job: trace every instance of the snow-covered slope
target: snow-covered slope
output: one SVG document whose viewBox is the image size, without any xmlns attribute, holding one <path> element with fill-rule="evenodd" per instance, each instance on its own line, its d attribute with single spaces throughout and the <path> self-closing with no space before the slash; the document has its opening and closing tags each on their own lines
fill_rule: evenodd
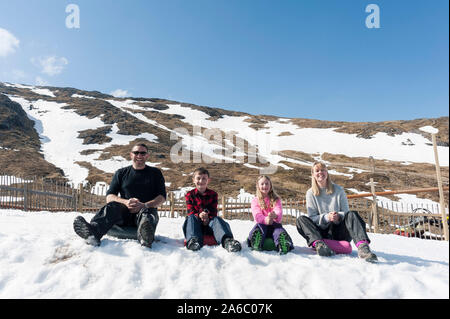
<svg viewBox="0 0 450 319">
<path fill-rule="evenodd" d="M 72 230 L 72 222 L 78 213 L 52 213 L 46 212 L 28 213 L 11 210 L 0 210 L 0 298 L 209 298 L 215 299 L 230 298 L 256 299 L 267 298 L 293 299 L 316 298 L 353 298 L 358 299 L 389 298 L 449 299 L 449 242 L 443 242 L 408 238 L 392 235 L 369 234 L 372 250 L 378 255 L 379 264 L 371 264 L 358 259 L 355 246 L 351 255 L 340 255 L 330 258 L 319 257 L 309 248 L 294 226 L 285 226 L 295 243 L 295 251 L 281 257 L 274 252 L 253 252 L 244 243 L 253 223 L 249 221 L 230 220 L 230 224 L 235 237 L 244 244 L 241 252 L 232 254 L 219 247 L 205 247 L 197 252 L 188 251 L 183 247 L 182 218 L 161 218 L 157 230 L 157 240 L 151 249 L 142 247 L 135 241 L 118 239 L 105 236 L 100 247 L 87 246 Z M 93 214 L 85 214 L 89 221 Z"/>
<path fill-rule="evenodd" d="M 62 168 L 69 180 L 77 184 L 84 181 L 88 175 L 88 170 L 74 162 L 85 161 L 89 162 L 96 167 L 104 171 L 112 173 L 119 168 L 128 165 L 128 160 L 123 158 L 117 157 L 113 159 L 103 160 L 97 160 L 98 152 L 88 155 L 83 155 L 80 153 L 84 150 L 95 148 L 103 149 L 114 144 L 126 144 L 138 138 L 143 138 L 152 142 L 156 142 L 157 138 L 154 134 L 145 133 L 138 135 L 129 135 L 117 134 L 118 130 L 117 125 L 113 125 L 111 133 L 106 135 L 112 139 L 112 142 L 101 144 L 91 144 L 87 145 L 83 144 L 83 139 L 78 138 L 79 131 L 90 129 L 95 129 L 106 125 L 98 118 L 91 119 L 79 115 L 72 110 L 62 109 L 67 104 L 40 99 L 32 102 L 20 97 L 10 97 L 11 100 L 20 104 L 27 113 L 28 117 L 35 122 L 35 128 L 39 134 L 42 142 L 42 149 L 45 159 L 58 167 Z"/>
<path fill-rule="evenodd" d="M 130 164 L 128 152 L 131 144 L 137 141 L 145 142 L 150 148 L 150 159 L 147 164 L 163 170 L 168 191 L 175 192 L 191 186 L 189 176 L 194 166 L 204 166 L 213 171 L 213 188 L 220 193 L 235 196 L 243 188 L 247 191 L 254 192 L 254 180 L 258 174 L 273 174 L 278 192 L 284 198 L 302 198 L 310 186 L 309 169 L 314 160 L 325 161 L 330 167 L 329 172 L 335 181 L 345 188 L 349 194 L 369 191 L 368 181 L 373 177 L 377 191 L 436 187 L 434 156 L 429 133 L 420 132 L 420 127 L 435 125 L 440 128 L 438 152 L 444 183 L 448 183 L 449 154 L 448 149 L 448 117 L 375 123 L 353 123 L 261 116 L 153 98 L 118 98 L 95 91 L 89 92 L 71 88 L 41 87 L 0 82 L 0 94 L 4 95 L 0 110 L 8 114 L 11 108 L 22 111 L 11 119 L 0 116 L 0 122 L 15 123 L 14 128 L 0 134 L 0 165 L 6 168 L 1 174 L 20 176 L 34 175 L 55 178 L 63 176 L 75 185 L 100 182 L 108 184 L 115 170 Z M 17 156 L 11 149 L 26 150 L 28 160 L 19 167 L 8 159 Z M 29 131 L 20 130 L 20 123 L 27 120 L 25 116 L 33 121 L 36 134 L 32 138 Z M 437 193 L 424 195 L 438 203 Z"/>
<path fill-rule="evenodd" d="M 217 143 L 212 143 L 199 134 L 180 133 L 159 123 L 144 113 L 148 109 L 134 99 L 120 99 L 101 99 L 109 103 L 119 111 L 127 114 L 138 120 L 173 134 L 182 139 L 182 143 L 188 150 L 202 153 L 216 160 L 239 162 L 243 151 L 239 149 L 226 154 L 227 145 L 237 146 L 225 134 L 232 134 L 246 141 L 257 150 L 257 160 L 265 161 L 284 169 L 291 169 L 290 163 L 310 166 L 311 162 L 293 159 L 280 155 L 281 151 L 290 150 L 319 155 L 325 152 L 333 154 L 341 154 L 351 157 L 367 157 L 371 156 L 375 159 L 397 161 L 408 163 L 434 163 L 434 157 L 429 141 L 419 133 L 407 133 L 391 136 L 381 131 L 369 139 L 360 138 L 355 134 L 336 132 L 336 128 L 304 128 L 292 123 L 290 119 L 282 118 L 270 120 L 260 129 L 253 127 L 249 116 L 231 116 L 227 115 L 213 119 L 203 111 L 178 104 L 166 104 L 167 108 L 158 111 L 163 114 L 183 116 L 182 122 L 202 128 L 222 130 L 225 137 Z M 42 142 L 42 150 L 47 161 L 63 169 L 67 177 L 76 184 L 83 181 L 88 177 L 88 169 L 74 162 L 84 161 L 105 172 L 112 173 L 117 169 L 127 164 L 127 159 L 117 157 L 101 161 L 98 157 L 102 150 L 112 145 L 123 145 L 140 137 L 154 143 L 158 143 L 158 137 L 153 134 L 128 135 L 118 134 L 118 126 L 114 125 L 111 132 L 106 135 L 112 139 L 110 143 L 84 145 L 82 139 L 78 137 L 79 131 L 90 129 L 98 129 L 106 124 L 99 118 L 90 118 L 77 114 L 74 109 L 63 109 L 67 104 L 47 100 L 56 95 L 50 89 L 4 83 L 5 86 L 34 92 L 33 98 L 25 98 L 19 95 L 9 94 L 10 99 L 20 104 L 29 117 L 34 121 Z M 440 164 L 448 167 L 449 159 L 448 147 L 438 146 Z M 77 100 L 96 100 L 88 95 L 73 94 L 70 98 Z M 96 149 L 99 151 L 82 156 L 82 150 Z M 249 167 L 258 167 L 250 163 L 241 163 Z"/>
</svg>

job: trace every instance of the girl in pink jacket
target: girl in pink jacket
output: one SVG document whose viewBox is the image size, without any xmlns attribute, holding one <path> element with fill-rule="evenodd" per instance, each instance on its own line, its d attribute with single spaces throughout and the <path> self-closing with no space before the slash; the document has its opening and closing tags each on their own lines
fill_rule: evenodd
<svg viewBox="0 0 450 319">
<path fill-rule="evenodd" d="M 248 246 L 255 250 L 262 250 L 263 245 L 266 238 L 273 238 L 275 244 L 280 254 L 285 254 L 294 248 L 291 238 L 281 224 L 282 218 L 282 208 L 281 199 L 274 190 L 270 179 L 268 176 L 262 175 L 258 177 L 256 184 L 256 197 L 252 198 L 251 206 L 252 214 L 256 223 L 256 224 L 251 231 L 247 240 Z"/>
</svg>

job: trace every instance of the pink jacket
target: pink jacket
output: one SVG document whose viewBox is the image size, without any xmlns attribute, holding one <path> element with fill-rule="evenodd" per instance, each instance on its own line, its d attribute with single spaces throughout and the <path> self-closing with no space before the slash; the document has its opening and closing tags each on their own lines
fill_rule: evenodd
<svg viewBox="0 0 450 319">
<path fill-rule="evenodd" d="M 252 214 L 256 223 L 262 224 L 266 224 L 265 218 L 266 218 L 271 211 L 275 212 L 277 216 L 274 220 L 274 222 L 279 223 L 281 223 L 282 217 L 282 206 L 281 201 L 282 200 L 278 199 L 275 204 L 275 207 L 271 208 L 263 209 L 260 207 L 259 202 L 257 197 L 252 198 L 251 206 Z M 268 197 L 265 197 L 264 201 L 265 199 L 266 206 L 270 206 L 270 201 Z"/>
</svg>

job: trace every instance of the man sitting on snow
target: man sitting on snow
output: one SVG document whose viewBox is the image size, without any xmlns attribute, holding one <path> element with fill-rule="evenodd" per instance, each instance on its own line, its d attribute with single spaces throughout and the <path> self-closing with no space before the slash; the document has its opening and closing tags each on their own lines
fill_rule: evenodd
<svg viewBox="0 0 450 319">
<path fill-rule="evenodd" d="M 137 144 L 131 149 L 130 156 L 132 161 L 132 165 L 119 169 L 114 175 L 110 186 L 107 192 L 107 204 L 99 210 L 89 223 L 81 216 L 76 217 L 73 224 L 74 229 L 76 233 L 87 241 L 91 245 L 99 246 L 101 238 L 115 225 L 126 226 L 137 226 L 137 237 L 141 245 L 151 248 L 159 218 L 157 212 L 157 207 L 163 203 L 166 198 L 165 181 L 161 172 L 158 168 L 147 166 L 145 163 L 149 156 L 146 144 Z"/>
</svg>

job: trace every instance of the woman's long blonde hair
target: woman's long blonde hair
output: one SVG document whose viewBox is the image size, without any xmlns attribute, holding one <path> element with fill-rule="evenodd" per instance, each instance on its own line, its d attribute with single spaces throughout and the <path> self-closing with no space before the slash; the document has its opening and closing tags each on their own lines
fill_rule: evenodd
<svg viewBox="0 0 450 319">
<path fill-rule="evenodd" d="M 281 198 L 280 197 L 275 191 L 271 180 L 268 176 L 264 175 L 260 175 L 257 179 L 256 184 L 256 193 L 260 207 L 263 209 L 267 209 L 265 201 L 263 196 L 259 188 L 259 181 L 264 178 L 268 180 L 270 184 L 270 192 L 269 190 L 268 195 L 270 202 L 270 208 L 274 208 L 276 201 Z"/>
<path fill-rule="evenodd" d="M 311 173 L 312 189 L 313 195 L 318 196 L 320 193 L 320 188 L 317 182 L 314 177 L 314 170 L 315 166 L 319 166 L 320 169 L 324 169 L 327 170 L 327 178 L 326 193 L 331 195 L 334 191 L 333 183 L 329 174 L 328 175 L 328 170 L 326 165 L 322 162 L 314 162 L 314 163 L 311 168 Z"/>
</svg>

